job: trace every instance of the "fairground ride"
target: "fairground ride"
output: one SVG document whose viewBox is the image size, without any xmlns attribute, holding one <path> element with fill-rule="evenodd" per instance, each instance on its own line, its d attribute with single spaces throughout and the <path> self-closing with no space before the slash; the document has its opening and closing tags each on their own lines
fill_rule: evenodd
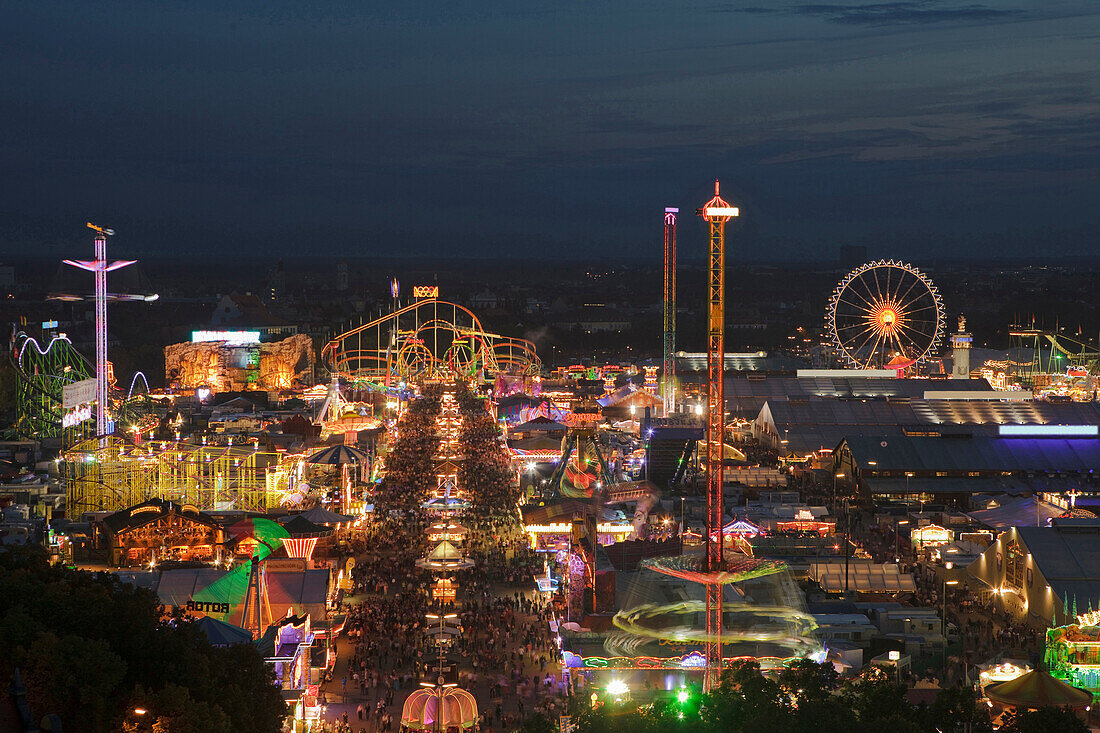
<svg viewBox="0 0 1100 733">
<path fill-rule="evenodd" d="M 60 469 L 68 489 L 68 516 L 77 517 L 88 511 L 119 511 L 153 498 L 193 505 L 204 511 L 231 509 L 262 512 L 278 506 L 291 494 L 300 457 L 265 451 L 249 445 L 226 446 L 154 441 L 134 445 L 121 438 L 112 436 L 102 442 L 96 439 L 87 440 L 66 451 L 61 458 Z"/>
<path fill-rule="evenodd" d="M 18 419 L 13 427 L 15 435 L 22 438 L 45 439 L 63 437 L 63 421 L 62 392 L 65 385 L 92 378 L 95 366 L 76 350 L 71 341 L 63 334 L 54 335 L 44 347 L 33 337 L 21 331 L 13 333 L 8 355 L 18 377 Z"/>
<path fill-rule="evenodd" d="M 62 447 L 72 446 L 95 432 L 91 404 L 66 410 L 63 401 L 64 386 L 94 378 L 95 366 L 79 352 L 65 334 L 53 335 L 44 347 L 38 340 L 22 331 L 14 332 L 8 354 L 10 362 L 16 371 L 18 386 L 18 418 L 11 431 L 17 438 L 38 439 L 62 438 Z M 148 398 L 149 386 L 142 372 L 135 373 L 125 394 L 114 382 L 113 372 L 108 361 L 108 413 L 112 420 L 128 429 L 139 425 L 143 430 L 155 424 L 157 406 Z"/>
<path fill-rule="evenodd" d="M 333 338 L 322 350 L 322 360 L 329 370 L 350 384 L 360 384 L 373 390 L 394 393 L 408 385 L 437 380 L 490 381 L 500 376 L 536 376 L 541 364 L 531 341 L 486 332 L 476 315 L 462 306 L 435 298 L 424 298 Z"/>
<path fill-rule="evenodd" d="M 880 260 L 862 265 L 848 273 L 835 288 L 826 310 L 826 332 L 841 357 L 854 367 L 862 369 L 883 368 L 902 370 L 918 366 L 932 357 L 945 332 L 945 313 L 942 298 L 930 279 L 915 267 L 907 263 Z"/>
</svg>

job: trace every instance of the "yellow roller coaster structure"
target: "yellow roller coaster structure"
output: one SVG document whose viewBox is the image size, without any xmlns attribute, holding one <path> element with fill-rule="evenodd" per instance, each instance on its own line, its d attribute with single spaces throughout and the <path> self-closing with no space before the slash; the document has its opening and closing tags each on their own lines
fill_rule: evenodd
<svg viewBox="0 0 1100 733">
<path fill-rule="evenodd" d="M 425 298 L 333 338 L 322 350 L 322 360 L 331 371 L 350 382 L 360 381 L 390 389 L 399 382 L 418 384 L 433 379 L 492 380 L 498 375 L 532 376 L 539 373 L 540 363 L 533 343 L 523 339 L 502 336 L 486 332 L 475 314 L 462 306 L 435 298 Z"/>
<path fill-rule="evenodd" d="M 259 450 L 249 446 L 219 446 L 157 441 L 136 445 L 112 436 L 102 448 L 97 440 L 89 440 L 75 446 L 62 456 L 59 468 L 68 490 L 68 516 L 75 518 L 88 511 L 118 511 L 153 498 L 194 505 L 201 510 L 230 510 L 263 511 L 278 506 L 290 492 L 290 477 L 297 469 L 301 456 Z"/>
</svg>

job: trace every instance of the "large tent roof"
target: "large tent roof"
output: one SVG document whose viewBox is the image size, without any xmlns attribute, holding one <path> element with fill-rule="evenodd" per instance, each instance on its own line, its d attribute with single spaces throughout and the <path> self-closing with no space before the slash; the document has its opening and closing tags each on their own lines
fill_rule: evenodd
<svg viewBox="0 0 1100 733">
<path fill-rule="evenodd" d="M 851 563 L 848 568 L 847 587 L 854 591 L 873 592 L 886 592 L 915 591 L 916 587 L 912 575 L 907 573 L 900 573 L 898 565 L 886 564 Z M 845 590 L 845 565 L 840 563 L 815 563 L 811 565 L 809 576 L 819 583 L 825 592 L 837 592 Z"/>
<path fill-rule="evenodd" d="M 895 436 L 849 437 L 845 443 L 857 465 L 866 469 L 873 460 L 877 471 L 984 471 L 1079 472 L 1085 474 L 1100 464 L 1100 440 L 1091 438 L 940 437 Z"/>
<path fill-rule="evenodd" d="M 1082 707 L 1091 704 L 1093 698 L 1092 693 L 1072 686 L 1052 677 L 1046 670 L 1036 669 L 1015 679 L 999 683 L 985 688 L 986 696 L 995 702 L 1020 708 L 1037 708 L 1047 706 L 1059 706 Z"/>
</svg>

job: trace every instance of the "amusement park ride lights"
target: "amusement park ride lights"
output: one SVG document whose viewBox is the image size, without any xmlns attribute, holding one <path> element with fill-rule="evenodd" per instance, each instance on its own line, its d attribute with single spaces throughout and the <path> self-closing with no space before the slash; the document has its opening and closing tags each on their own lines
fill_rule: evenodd
<svg viewBox="0 0 1100 733">
<path fill-rule="evenodd" d="M 94 251 L 95 259 L 91 261 L 63 260 L 64 263 L 94 273 L 96 322 L 96 426 L 101 448 L 105 445 L 106 435 L 112 432 L 108 419 L 108 377 L 106 304 L 107 300 L 106 281 L 106 273 L 132 264 L 136 261 L 121 260 L 109 263 L 106 258 L 106 241 L 108 236 L 113 236 L 115 231 L 89 223 L 85 225 L 96 232 L 94 239 Z"/>
<path fill-rule="evenodd" d="M 722 526 L 724 418 L 724 351 L 725 263 L 725 225 L 732 218 L 739 216 L 738 208 L 732 207 L 720 197 L 719 183 L 716 179 L 714 197 L 696 212 L 709 224 L 708 319 L 706 461 L 707 487 L 707 525 L 704 569 L 715 576 L 724 570 L 724 542 L 720 536 L 716 543 L 711 534 Z M 717 685 L 721 674 L 722 650 L 723 589 L 720 582 L 713 578 L 706 585 L 706 626 L 707 630 L 706 653 L 707 669 L 704 687 L 708 691 Z"/>
<path fill-rule="evenodd" d="M 835 288 L 826 310 L 826 332 L 841 357 L 857 368 L 887 368 L 901 370 L 921 364 L 930 358 L 945 332 L 945 316 L 943 302 L 937 289 L 921 271 L 907 263 L 880 260 L 866 264 L 848 273 Z"/>
<path fill-rule="evenodd" d="M 661 395 L 664 401 L 665 414 L 670 414 L 675 411 L 675 345 L 676 323 L 676 220 L 679 209 L 674 207 L 667 207 L 664 216 L 664 326 L 662 386 Z"/>
</svg>

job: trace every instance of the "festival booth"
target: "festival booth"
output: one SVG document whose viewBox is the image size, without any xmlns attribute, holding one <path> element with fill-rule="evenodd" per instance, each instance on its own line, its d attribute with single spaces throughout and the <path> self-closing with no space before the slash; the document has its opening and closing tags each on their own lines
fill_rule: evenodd
<svg viewBox="0 0 1100 733">
<path fill-rule="evenodd" d="M 825 521 L 815 519 L 812 513 L 806 510 L 802 510 L 791 520 L 776 520 L 775 525 L 776 533 L 809 533 L 824 537 L 833 534 L 835 530 L 835 521 Z"/>
<path fill-rule="evenodd" d="M 306 560 L 307 565 L 311 563 L 313 552 L 320 538 L 331 536 L 334 532 L 331 527 L 315 524 L 301 515 L 297 515 L 284 522 L 282 526 L 289 536 L 280 539 L 288 557 Z"/>
<path fill-rule="evenodd" d="M 983 694 L 987 687 L 1001 683 L 1013 680 L 1032 671 L 1032 667 L 1025 662 L 1018 660 L 1004 660 L 999 662 L 993 662 L 978 666 L 979 676 L 979 686 Z"/>
<path fill-rule="evenodd" d="M 216 558 L 224 537 L 223 529 L 214 518 L 190 504 L 180 504 L 159 499 L 151 499 L 130 508 L 110 514 L 94 525 L 94 540 L 98 546 L 106 545 L 110 565 L 128 566 L 148 564 L 171 560 L 210 562 Z"/>
<path fill-rule="evenodd" d="M 954 541 L 954 531 L 934 524 L 930 524 L 911 530 L 910 537 L 912 543 L 915 549 L 919 552 L 931 547 L 937 547 Z"/>
<path fill-rule="evenodd" d="M 453 543 L 460 543 L 464 542 L 469 532 L 468 528 L 460 524 L 452 522 L 441 522 L 432 525 L 429 529 L 428 534 L 429 541 L 436 543 L 446 541 Z"/>
<path fill-rule="evenodd" d="M 435 572 L 450 572 L 468 569 L 474 567 L 475 563 L 468 558 L 463 556 L 460 551 L 447 541 L 442 541 L 425 557 L 416 561 L 417 567 Z"/>
<path fill-rule="evenodd" d="M 1044 660 L 1052 675 L 1076 687 L 1100 693 L 1100 611 L 1092 611 L 1078 614 L 1074 623 L 1050 629 L 1046 631 L 1046 647 Z"/>
</svg>

